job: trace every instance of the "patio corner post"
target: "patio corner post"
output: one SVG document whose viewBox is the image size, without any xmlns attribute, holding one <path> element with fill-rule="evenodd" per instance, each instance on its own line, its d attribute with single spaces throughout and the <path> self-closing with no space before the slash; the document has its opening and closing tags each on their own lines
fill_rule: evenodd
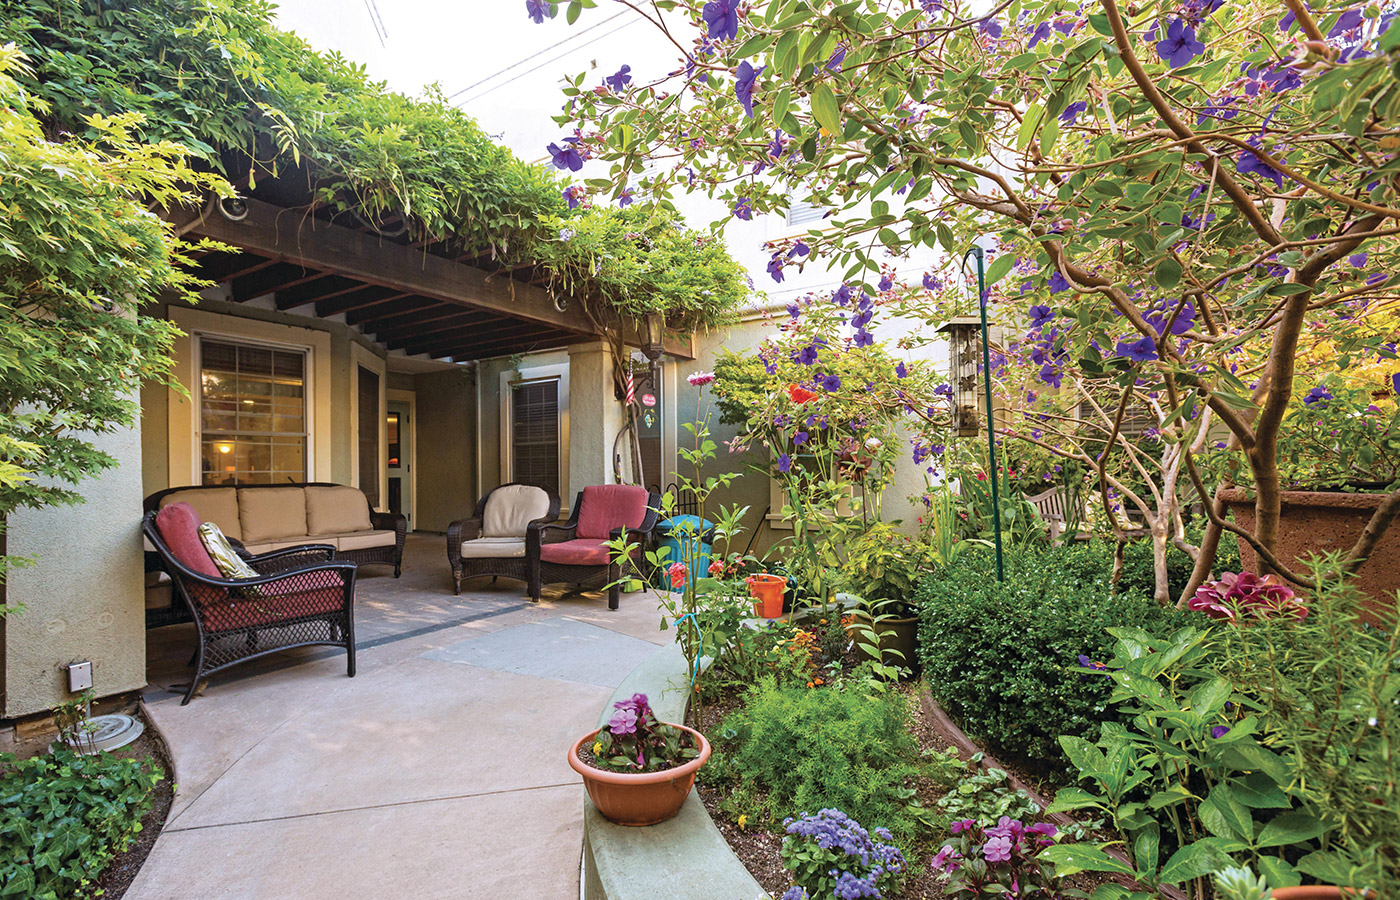
<svg viewBox="0 0 1400 900">
<path fill-rule="evenodd" d="M 989 474 L 993 504 L 994 540 L 997 578 L 1000 583 L 1004 581 L 1002 538 L 1000 523 L 999 479 L 997 461 L 994 414 L 989 348 L 989 333 L 987 311 L 984 260 L 984 249 L 975 243 L 963 256 L 964 265 L 969 255 L 975 257 L 977 269 L 977 289 L 980 320 L 980 330 L 983 376 L 985 393 L 989 460 Z"/>
</svg>

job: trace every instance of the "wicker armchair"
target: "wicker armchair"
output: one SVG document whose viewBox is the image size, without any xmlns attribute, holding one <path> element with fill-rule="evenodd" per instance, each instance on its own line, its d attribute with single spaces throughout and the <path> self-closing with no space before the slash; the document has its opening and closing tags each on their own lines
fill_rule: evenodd
<svg viewBox="0 0 1400 900">
<path fill-rule="evenodd" d="M 613 561 L 605 542 L 619 538 L 625 530 L 639 539 L 633 555 L 650 546 L 657 519 L 660 496 L 641 487 L 625 485 L 589 486 L 577 495 L 568 521 L 561 525 L 531 524 L 527 533 L 527 556 L 530 569 L 529 588 L 531 599 L 540 600 L 543 584 L 566 582 L 589 588 L 608 587 L 608 606 L 615 611 L 619 605 L 621 567 Z"/>
<path fill-rule="evenodd" d="M 247 561 L 259 574 L 258 578 L 228 579 L 221 576 L 197 537 L 198 516 L 188 504 L 172 503 L 160 511 L 149 511 L 143 518 L 142 531 L 162 559 L 197 628 L 198 644 L 193 664 L 195 671 L 181 705 L 189 704 L 203 678 L 241 662 L 283 650 L 314 645 L 340 646 L 347 650 L 347 675 L 355 676 L 355 649 L 353 611 L 356 565 L 335 560 L 334 546 L 309 544 L 247 557 Z"/>
<path fill-rule="evenodd" d="M 528 582 L 530 572 L 526 551 L 526 536 L 529 524 L 553 524 L 558 518 L 560 503 L 558 495 L 542 487 L 512 482 L 494 489 L 478 500 L 473 517 L 452 522 L 447 531 L 447 554 L 453 577 L 455 594 L 460 594 L 462 580 L 473 577 L 500 576 Z"/>
</svg>

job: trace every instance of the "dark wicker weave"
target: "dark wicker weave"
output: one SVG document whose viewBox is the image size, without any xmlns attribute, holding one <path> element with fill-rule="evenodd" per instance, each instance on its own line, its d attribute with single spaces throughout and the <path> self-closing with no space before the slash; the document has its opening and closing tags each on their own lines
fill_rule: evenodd
<svg viewBox="0 0 1400 900">
<path fill-rule="evenodd" d="M 621 568 L 616 562 L 594 566 L 557 564 L 541 560 L 540 551 L 543 544 L 569 541 L 575 538 L 584 495 L 579 491 L 567 522 L 560 525 L 531 524 L 527 536 L 527 561 L 530 567 L 529 590 L 531 599 L 540 600 L 543 584 L 566 582 L 583 587 L 599 589 L 608 587 L 608 608 L 616 611 L 619 607 Z M 629 530 L 629 538 L 635 538 L 638 545 L 633 551 L 633 558 L 640 563 L 639 554 L 651 546 L 660 504 L 660 494 L 649 491 L 646 514 L 639 528 Z M 623 529 L 619 528 L 610 532 L 610 539 L 615 540 L 621 536 Z"/>
<path fill-rule="evenodd" d="M 395 544 L 388 546 L 337 552 L 336 559 L 361 565 L 376 564 L 393 565 L 395 578 L 400 577 L 407 526 L 407 518 L 401 514 L 376 512 L 371 506 L 369 510 L 371 526 L 377 530 L 394 530 L 396 535 Z M 170 493 L 194 489 L 230 487 L 227 485 L 173 487 L 155 493 L 145 498 L 143 505 L 144 511 L 158 510 L 161 499 Z M 333 483 L 312 482 L 306 483 L 261 484 L 253 485 L 233 485 L 239 490 L 279 487 L 340 487 Z M 230 538 L 230 543 L 237 549 L 241 550 L 241 543 Z"/>
<path fill-rule="evenodd" d="M 476 539 L 481 536 L 486 505 L 492 493 L 501 487 L 520 486 L 537 487 L 545 492 L 550 501 L 547 515 L 531 522 L 549 525 L 557 520 L 560 508 L 560 501 L 557 494 L 541 486 L 518 482 L 512 482 L 494 488 L 478 501 L 473 517 L 452 522 L 447 532 L 447 553 L 454 581 L 454 594 L 460 594 L 461 582 L 466 578 L 489 576 L 505 577 L 529 582 L 528 557 L 502 558 L 483 558 L 469 557 L 464 559 L 461 555 L 461 546 L 464 541 Z"/>
<path fill-rule="evenodd" d="M 186 567 L 170 552 L 155 523 L 156 511 L 149 511 L 143 518 L 142 529 L 173 579 L 174 591 L 183 599 L 197 627 L 198 643 L 194 664 L 195 671 L 181 705 L 189 704 L 202 678 L 241 662 L 286 649 L 318 645 L 346 647 L 348 677 L 356 675 L 353 609 L 356 567 L 353 563 L 334 561 L 334 546 L 310 544 L 248 557 L 249 564 L 261 574 L 259 578 L 237 579 L 210 578 Z"/>
</svg>

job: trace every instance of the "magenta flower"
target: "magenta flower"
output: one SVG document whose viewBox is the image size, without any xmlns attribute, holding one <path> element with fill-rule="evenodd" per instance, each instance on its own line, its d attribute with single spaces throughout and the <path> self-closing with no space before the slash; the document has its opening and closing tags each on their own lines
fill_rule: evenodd
<svg viewBox="0 0 1400 900">
<path fill-rule="evenodd" d="M 616 735 L 623 734 L 635 734 L 638 717 L 638 712 L 630 707 L 616 710 L 610 719 L 608 727 L 611 733 Z"/>
<path fill-rule="evenodd" d="M 687 377 L 688 383 L 693 386 L 701 386 L 712 383 L 715 379 L 715 374 L 711 372 L 696 371 Z"/>
<path fill-rule="evenodd" d="M 1006 836 L 997 836 L 989 839 L 983 846 L 983 855 L 986 861 L 990 863 L 1010 861 L 1012 848 L 1012 841 Z"/>
</svg>

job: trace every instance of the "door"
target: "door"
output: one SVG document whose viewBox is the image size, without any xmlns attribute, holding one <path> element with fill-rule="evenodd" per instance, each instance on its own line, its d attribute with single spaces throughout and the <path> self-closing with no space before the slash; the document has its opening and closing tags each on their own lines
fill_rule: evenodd
<svg viewBox="0 0 1400 900">
<path fill-rule="evenodd" d="M 404 514 L 407 518 L 409 530 L 414 528 L 412 479 L 413 445 L 413 431 L 410 404 L 400 401 L 390 401 L 387 405 L 387 445 L 388 507 L 391 512 Z"/>
<path fill-rule="evenodd" d="M 359 486 L 366 496 L 372 508 L 382 508 L 382 499 L 379 495 L 380 451 L 379 425 L 381 421 L 380 390 L 380 375 L 360 365 L 358 369 L 358 452 Z"/>
</svg>

